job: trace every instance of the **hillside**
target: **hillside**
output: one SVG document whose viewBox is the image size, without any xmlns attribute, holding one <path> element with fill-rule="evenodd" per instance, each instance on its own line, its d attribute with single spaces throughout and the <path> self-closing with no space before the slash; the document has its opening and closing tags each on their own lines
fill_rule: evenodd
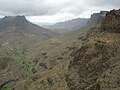
<svg viewBox="0 0 120 90">
<path fill-rule="evenodd" d="M 37 42 L 41 40 L 45 40 L 57 35 L 57 33 L 54 33 L 54 32 L 44 28 L 38 26 L 32 23 L 27 20 L 26 20 L 25 16 L 6 16 L 1 19 L 0 20 L 0 45 L 2 46 L 6 45 L 11 46 L 15 46 L 20 47 L 27 46 L 28 44 Z"/>
<path fill-rule="evenodd" d="M 120 71 L 119 73 L 120 65 L 120 35 L 119 31 L 120 31 L 119 27 L 120 23 L 120 10 L 113 10 L 109 12 L 108 12 L 100 27 L 101 28 L 96 31 L 93 31 L 87 34 L 89 34 L 89 35 L 86 41 L 82 45 L 79 49 L 75 50 L 72 54 L 73 58 L 73 61 L 72 59 L 68 68 L 68 75 L 66 80 L 70 89 L 71 90 L 119 90 L 120 88 L 120 82 L 119 84 L 120 78 Z"/>
<path fill-rule="evenodd" d="M 83 36 L 83 40 L 86 35 L 87 28 L 84 28 L 84 29 L 69 33 L 64 36 L 65 35 L 61 35 L 50 39 L 43 42 L 39 42 L 29 48 L 23 48 L 19 50 L 14 50 L 16 49 L 11 50 L 7 49 L 9 51 L 4 54 L 0 56 L 9 57 L 12 58 L 14 63 L 10 62 L 4 65 L 5 62 L 2 62 L 4 68 L 6 68 L 1 72 L 5 72 L 2 74 L 1 75 L 1 80 L 4 82 L 1 82 L 2 86 L 1 84 L 2 89 L 10 84 L 11 87 L 11 88 L 15 88 L 15 90 L 26 90 L 24 89 L 31 90 L 68 90 L 67 84 L 65 78 L 65 77 L 67 74 L 67 73 L 69 62 L 72 59 L 70 55 L 74 48 L 81 44 L 80 41 L 76 40 L 79 38 L 77 37 Z M 17 72 L 20 74 L 17 77 L 16 74 L 13 72 Z M 8 71 L 7 69 L 6 71 L 7 67 L 11 68 Z M 12 81 L 10 82 L 8 81 L 12 79 Z M 14 68 L 17 66 L 19 68 Z M 13 84 L 12 86 L 11 84 L 12 82 Z M 11 74 L 8 73 L 12 72 Z M 6 75 L 3 74 L 6 73 Z M 4 57 L 0 57 L 2 58 Z M 4 80 L 3 78 L 4 76 Z M 7 88 L 9 88 L 8 86 Z M 14 64 L 15 63 L 17 64 Z M 9 78 L 6 78 L 7 77 Z"/>
<path fill-rule="evenodd" d="M 63 22 L 59 22 L 53 25 L 47 26 L 43 26 L 51 30 L 56 31 L 60 33 L 63 33 L 72 31 L 77 30 L 83 27 L 87 24 L 88 19 L 84 18 L 78 18 L 70 20 Z"/>
</svg>

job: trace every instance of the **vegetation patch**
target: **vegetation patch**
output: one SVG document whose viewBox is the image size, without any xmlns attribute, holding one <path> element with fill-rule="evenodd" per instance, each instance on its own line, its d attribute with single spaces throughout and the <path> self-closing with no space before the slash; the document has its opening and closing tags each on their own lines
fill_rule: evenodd
<svg viewBox="0 0 120 90">
<path fill-rule="evenodd" d="M 5 84 L 0 88 L 0 90 L 13 90 L 14 82 L 10 82 Z"/>
<path fill-rule="evenodd" d="M 22 48 L 19 50 L 14 49 L 10 52 L 13 52 L 11 54 L 12 58 L 13 58 L 18 61 L 21 65 L 22 66 L 23 66 L 24 73 L 23 78 L 26 78 L 30 76 L 31 73 L 32 75 L 32 70 L 34 67 L 34 65 L 32 64 L 30 64 L 30 61 L 29 63 L 24 54 L 28 51 L 27 48 Z"/>
</svg>

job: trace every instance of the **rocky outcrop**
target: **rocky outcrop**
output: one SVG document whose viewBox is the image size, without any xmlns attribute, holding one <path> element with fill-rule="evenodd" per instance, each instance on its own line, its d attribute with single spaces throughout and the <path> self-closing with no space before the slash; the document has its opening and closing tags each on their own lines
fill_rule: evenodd
<svg viewBox="0 0 120 90">
<path fill-rule="evenodd" d="M 118 10 L 113 10 L 107 13 L 105 19 L 103 23 L 102 21 L 101 30 L 101 31 L 105 31 L 117 33 L 120 33 L 120 9 Z"/>
<path fill-rule="evenodd" d="M 88 25 L 90 25 L 94 26 L 101 23 L 104 19 L 106 15 L 106 13 L 109 11 L 101 11 L 100 13 L 96 13 L 92 14 L 90 20 L 88 20 Z"/>
<path fill-rule="evenodd" d="M 102 88 L 99 82 L 99 78 L 103 75 L 102 74 L 106 72 L 106 70 L 110 69 L 111 65 L 113 65 L 112 60 L 113 57 L 114 59 L 117 55 L 117 50 L 120 47 L 118 47 L 112 43 L 108 43 L 100 41 L 94 41 L 94 43 L 93 44 L 90 40 L 87 44 L 83 45 L 80 49 L 73 53 L 73 58 L 74 56 L 73 62 L 72 60 L 69 66 L 69 74 L 67 78 L 68 85 L 70 88 L 70 90 L 102 90 L 99 88 Z M 93 87 L 92 88 L 92 89 L 89 88 Z"/>
</svg>

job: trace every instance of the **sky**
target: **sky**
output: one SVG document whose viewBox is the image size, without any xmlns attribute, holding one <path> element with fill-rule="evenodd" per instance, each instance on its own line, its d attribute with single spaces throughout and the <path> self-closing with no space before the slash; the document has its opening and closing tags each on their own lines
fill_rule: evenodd
<svg viewBox="0 0 120 90">
<path fill-rule="evenodd" d="M 96 13 L 102 10 L 103 11 L 114 9 L 119 9 L 120 7 L 120 0 L 0 0 L 0 17 L 7 16 L 25 15 L 27 19 L 34 23 L 42 25 L 47 24 L 52 24 L 58 22 L 69 20 L 75 18 L 81 17 L 82 18 L 90 18 L 90 16 L 92 13 Z"/>
</svg>

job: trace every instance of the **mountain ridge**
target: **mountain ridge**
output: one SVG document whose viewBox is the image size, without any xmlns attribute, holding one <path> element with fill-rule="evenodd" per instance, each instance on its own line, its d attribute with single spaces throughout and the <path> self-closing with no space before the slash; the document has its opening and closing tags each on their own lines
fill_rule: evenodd
<svg viewBox="0 0 120 90">
<path fill-rule="evenodd" d="M 83 27 L 87 24 L 88 18 L 74 18 L 76 19 L 72 19 L 64 22 L 59 22 L 53 25 L 47 26 L 43 26 L 54 31 L 60 32 L 61 33 L 73 31 L 79 29 Z"/>
</svg>

